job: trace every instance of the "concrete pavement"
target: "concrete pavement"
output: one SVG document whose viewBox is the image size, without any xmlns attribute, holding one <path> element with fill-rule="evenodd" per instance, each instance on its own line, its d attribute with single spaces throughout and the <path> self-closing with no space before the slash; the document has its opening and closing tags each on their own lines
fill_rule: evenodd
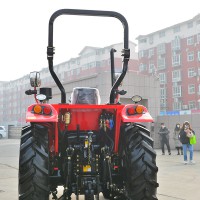
<svg viewBox="0 0 200 200">
<path fill-rule="evenodd" d="M 158 177 L 159 187 L 157 191 L 157 196 L 159 200 L 200 200 L 200 191 L 199 187 L 200 179 L 200 152 L 195 150 L 194 154 L 194 159 L 197 163 L 194 165 L 183 165 L 183 156 L 176 155 L 176 151 L 172 151 L 172 156 L 167 155 L 163 156 L 160 150 L 156 149 L 157 155 L 157 165 L 159 168 Z M 4 139 L 0 141 L 0 200 L 18 200 L 18 167 L 19 145 L 19 139 Z M 100 200 L 105 199 L 101 196 Z M 75 198 L 72 199 L 75 200 Z"/>
</svg>

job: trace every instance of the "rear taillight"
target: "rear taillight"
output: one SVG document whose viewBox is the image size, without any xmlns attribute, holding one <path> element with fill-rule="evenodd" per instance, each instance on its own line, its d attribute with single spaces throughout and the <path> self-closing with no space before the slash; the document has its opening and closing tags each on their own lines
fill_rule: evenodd
<svg viewBox="0 0 200 200">
<path fill-rule="evenodd" d="M 47 106 L 46 105 L 43 109 L 43 113 L 46 115 L 50 115 L 51 113 L 51 108 Z"/>
<path fill-rule="evenodd" d="M 34 111 L 32 112 L 36 114 L 51 115 L 52 111 L 52 109 L 48 106 L 35 105 L 36 106 L 34 106 L 32 111 Z"/>
<path fill-rule="evenodd" d="M 135 108 L 133 107 L 131 107 L 127 109 L 128 116 L 129 115 L 134 115 L 135 113 Z"/>
<path fill-rule="evenodd" d="M 34 113 L 39 114 L 42 112 L 42 107 L 39 105 L 35 105 L 33 109 Z"/>
<path fill-rule="evenodd" d="M 144 109 L 142 105 L 135 105 L 131 107 L 128 107 L 127 110 L 127 114 L 129 115 L 142 114 L 144 111 Z"/>
<path fill-rule="evenodd" d="M 136 111 L 136 113 L 141 114 L 143 113 L 144 109 L 142 105 L 137 105 L 135 109 Z"/>
</svg>

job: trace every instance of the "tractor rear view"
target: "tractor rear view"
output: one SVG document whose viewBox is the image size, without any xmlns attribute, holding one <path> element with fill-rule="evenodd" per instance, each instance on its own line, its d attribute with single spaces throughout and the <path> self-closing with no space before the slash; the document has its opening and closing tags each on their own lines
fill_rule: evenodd
<svg viewBox="0 0 200 200">
<path fill-rule="evenodd" d="M 109 199 L 138 200 L 157 200 L 156 191 L 158 186 L 157 179 L 156 153 L 153 148 L 153 141 L 148 130 L 139 123 L 152 122 L 153 120 L 148 111 L 144 106 L 139 104 L 141 97 L 137 95 L 132 98 L 133 104 L 124 105 L 119 102 L 119 96 L 125 94 L 124 90 L 120 91 L 118 88 L 125 76 L 127 71 L 130 54 L 128 42 L 128 24 L 125 18 L 121 14 L 111 11 L 65 9 L 54 12 L 49 21 L 49 34 L 47 52 L 47 57 L 49 66 L 49 70 L 54 80 L 61 92 L 61 103 L 57 104 L 50 104 L 49 101 L 52 97 L 52 93 L 51 88 L 40 88 L 38 92 L 37 89 L 41 84 L 39 72 L 31 72 L 30 79 L 31 86 L 35 89 L 26 91 L 27 96 L 33 94 L 35 97 L 36 103 L 28 107 L 27 111 L 26 120 L 29 124 L 22 129 L 19 164 L 19 200 L 50 200 L 48 198 L 68 200 L 72 199 L 72 194 L 75 194 L 77 200 L 79 199 L 79 195 L 84 195 L 85 200 L 90 200 L 99 199 L 99 194 L 103 193 L 104 198 Z M 122 51 L 123 62 L 122 67 L 122 72 L 119 77 L 115 81 L 114 72 L 114 49 L 110 49 L 112 86 L 109 99 L 107 104 L 100 104 L 100 97 L 98 89 L 86 87 L 78 87 L 73 89 L 70 103 L 66 103 L 66 94 L 63 86 L 54 71 L 53 64 L 54 47 L 53 46 L 53 24 L 55 19 L 61 15 L 72 15 L 93 16 L 114 17 L 121 21 L 124 28 L 124 48 Z M 58 198 L 58 185 L 62 188 L 62 194 Z"/>
</svg>

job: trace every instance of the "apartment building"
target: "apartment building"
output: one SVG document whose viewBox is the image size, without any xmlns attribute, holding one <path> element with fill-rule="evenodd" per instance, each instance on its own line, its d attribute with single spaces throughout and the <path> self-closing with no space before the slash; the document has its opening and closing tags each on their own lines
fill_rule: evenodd
<svg viewBox="0 0 200 200">
<path fill-rule="evenodd" d="M 94 87 L 99 89 L 101 98 L 101 104 L 109 102 L 109 95 L 111 87 L 110 57 L 110 49 L 113 48 L 117 50 L 115 54 L 115 64 L 116 72 L 121 72 L 122 66 L 121 50 L 123 49 L 123 43 L 115 44 L 101 48 L 87 46 L 82 49 L 78 56 L 67 61 L 54 66 L 54 70 L 63 85 L 65 89 L 68 100 L 74 87 Z M 25 91 L 31 88 L 30 85 L 29 74 L 14 81 L 0 83 L 0 124 L 7 126 L 23 126 L 26 124 L 25 120 L 26 110 L 28 106 L 34 102 L 34 97 L 25 95 Z M 121 103 L 131 103 L 131 97 L 137 94 L 143 97 L 142 103 L 147 107 L 154 118 L 158 115 L 160 106 L 159 101 L 159 84 L 158 79 L 144 75 L 138 76 L 138 55 L 135 50 L 136 44 L 130 41 L 129 45 L 131 52 L 128 71 L 123 83 L 122 88 L 127 91 L 127 94 L 121 97 Z M 40 72 L 42 83 L 42 87 L 52 87 L 53 98 L 50 101 L 50 103 L 61 103 L 61 93 L 50 74 L 48 68 L 43 68 Z"/>
<path fill-rule="evenodd" d="M 160 82 L 160 97 L 161 115 L 167 112 L 170 113 L 175 114 L 181 111 L 190 113 L 195 112 L 200 112 L 200 42 L 200 13 L 191 19 L 171 26 L 146 35 L 140 35 L 137 37 L 138 43 L 139 69 L 140 73 L 148 75 L 157 76 Z"/>
</svg>

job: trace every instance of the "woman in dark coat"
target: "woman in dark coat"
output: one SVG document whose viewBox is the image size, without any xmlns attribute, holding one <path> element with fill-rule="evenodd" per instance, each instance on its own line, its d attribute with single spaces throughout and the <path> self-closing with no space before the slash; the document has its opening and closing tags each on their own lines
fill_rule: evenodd
<svg viewBox="0 0 200 200">
<path fill-rule="evenodd" d="M 188 163 L 187 154 L 187 150 L 189 150 L 190 154 L 190 163 L 195 163 L 193 159 L 193 145 L 190 144 L 190 139 L 188 139 L 194 135 L 192 134 L 196 134 L 195 133 L 192 129 L 189 122 L 187 121 L 186 120 L 183 124 L 183 125 L 181 129 L 180 136 L 180 140 L 182 144 L 183 150 L 184 160 L 184 164 L 187 164 Z"/>
<path fill-rule="evenodd" d="M 175 149 L 176 148 L 178 152 L 177 151 L 177 155 L 183 155 L 182 144 L 180 141 L 180 137 L 181 125 L 178 123 L 177 123 L 174 130 L 173 137 L 175 145 Z"/>
</svg>

